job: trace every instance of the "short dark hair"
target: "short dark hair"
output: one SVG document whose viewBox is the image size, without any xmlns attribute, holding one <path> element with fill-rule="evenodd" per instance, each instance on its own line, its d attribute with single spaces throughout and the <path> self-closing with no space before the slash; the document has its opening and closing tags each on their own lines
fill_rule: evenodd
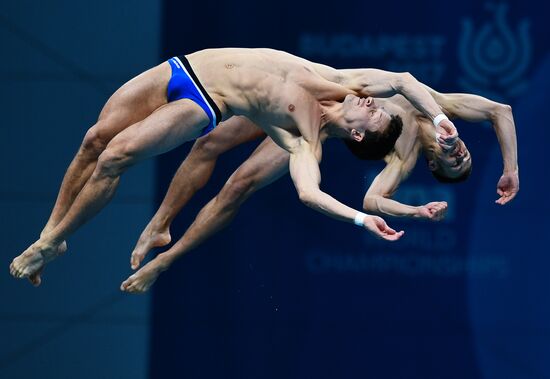
<svg viewBox="0 0 550 379">
<path fill-rule="evenodd" d="M 350 139 L 344 139 L 344 142 L 351 152 L 358 158 L 362 160 L 378 160 L 382 159 L 393 150 L 395 144 L 402 131 L 403 123 L 401 117 L 398 115 L 391 115 L 391 119 L 387 128 L 382 132 L 377 132 L 365 131 L 365 136 L 360 142 Z"/>
<path fill-rule="evenodd" d="M 436 171 L 431 171 L 436 180 L 437 180 L 441 183 L 449 184 L 453 184 L 463 182 L 467 180 L 471 173 L 472 169 L 472 165 L 470 163 L 470 165 L 466 171 L 459 176 L 454 178 L 451 178 L 443 175 Z"/>
</svg>

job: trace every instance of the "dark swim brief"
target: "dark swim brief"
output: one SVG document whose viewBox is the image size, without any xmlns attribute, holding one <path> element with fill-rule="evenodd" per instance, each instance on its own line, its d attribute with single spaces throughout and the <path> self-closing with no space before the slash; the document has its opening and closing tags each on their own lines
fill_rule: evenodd
<svg viewBox="0 0 550 379">
<path fill-rule="evenodd" d="M 210 121 L 207 127 L 202 130 L 201 136 L 203 136 L 211 131 L 218 125 L 221 120 L 221 112 L 215 103 L 205 90 L 196 76 L 185 56 L 180 56 L 169 59 L 168 61 L 172 69 L 172 74 L 168 84 L 167 95 L 168 102 L 184 99 L 190 99 L 202 108 L 208 116 Z"/>
</svg>

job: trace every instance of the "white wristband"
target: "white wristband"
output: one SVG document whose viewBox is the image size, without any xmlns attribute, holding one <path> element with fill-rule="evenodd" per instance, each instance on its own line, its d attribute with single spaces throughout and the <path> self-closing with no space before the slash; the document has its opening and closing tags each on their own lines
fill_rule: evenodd
<svg viewBox="0 0 550 379">
<path fill-rule="evenodd" d="M 438 115 L 433 119 L 433 123 L 435 127 L 438 127 L 442 120 L 448 120 L 448 117 L 444 114 L 442 113 Z"/>
<path fill-rule="evenodd" d="M 367 216 L 367 214 L 360 212 L 358 212 L 355 217 L 354 222 L 355 225 L 363 227 L 364 225 L 364 220 Z"/>
</svg>

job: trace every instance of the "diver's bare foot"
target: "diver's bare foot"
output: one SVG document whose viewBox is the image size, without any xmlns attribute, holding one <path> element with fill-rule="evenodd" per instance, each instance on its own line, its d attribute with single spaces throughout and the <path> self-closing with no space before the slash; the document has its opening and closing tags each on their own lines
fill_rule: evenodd
<svg viewBox="0 0 550 379">
<path fill-rule="evenodd" d="M 29 276 L 28 279 L 31 284 L 36 287 L 40 286 L 41 282 L 42 282 L 41 275 L 43 271 L 44 267 L 42 267 L 35 273 Z"/>
<path fill-rule="evenodd" d="M 158 257 L 153 260 L 147 264 L 131 276 L 121 284 L 120 289 L 123 291 L 131 293 L 144 293 L 150 288 L 162 271 L 164 271 L 166 268 L 162 263 L 159 257 Z"/>
<path fill-rule="evenodd" d="M 36 283 L 37 279 L 36 274 L 38 274 L 38 278 L 40 272 L 46 264 L 54 259 L 58 256 L 58 246 L 54 246 L 45 244 L 39 240 L 32 245 L 20 255 L 13 260 L 10 266 L 10 273 L 17 278 L 21 278 L 33 276 Z"/>
<path fill-rule="evenodd" d="M 166 245 L 171 242 L 171 237 L 168 229 L 161 230 L 155 228 L 150 222 L 142 233 L 132 253 L 131 258 L 131 268 L 134 270 L 138 268 L 148 252 L 155 247 L 161 247 Z"/>
<path fill-rule="evenodd" d="M 31 284 L 36 287 L 40 286 L 42 280 L 41 279 L 41 275 L 43 271 L 44 267 L 44 266 L 41 268 L 35 273 L 29 276 L 28 278 Z M 67 245 L 66 241 L 63 241 L 62 243 L 58 245 L 57 250 L 57 255 L 59 256 L 63 254 L 67 251 Z"/>
</svg>

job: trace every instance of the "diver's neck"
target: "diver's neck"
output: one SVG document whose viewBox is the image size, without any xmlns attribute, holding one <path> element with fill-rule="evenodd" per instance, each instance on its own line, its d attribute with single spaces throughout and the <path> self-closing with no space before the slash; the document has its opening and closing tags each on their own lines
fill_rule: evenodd
<svg viewBox="0 0 550 379">
<path fill-rule="evenodd" d="M 321 118 L 321 135 L 325 138 L 344 138 L 349 137 L 351 131 L 349 129 L 345 120 L 344 116 L 343 103 L 332 101 L 323 101 L 321 104 L 322 113 Z"/>
<path fill-rule="evenodd" d="M 437 138 L 436 134 L 435 129 L 431 123 L 420 123 L 418 130 L 418 137 L 420 141 L 423 150 L 425 154 L 434 154 L 438 146 Z"/>
</svg>

